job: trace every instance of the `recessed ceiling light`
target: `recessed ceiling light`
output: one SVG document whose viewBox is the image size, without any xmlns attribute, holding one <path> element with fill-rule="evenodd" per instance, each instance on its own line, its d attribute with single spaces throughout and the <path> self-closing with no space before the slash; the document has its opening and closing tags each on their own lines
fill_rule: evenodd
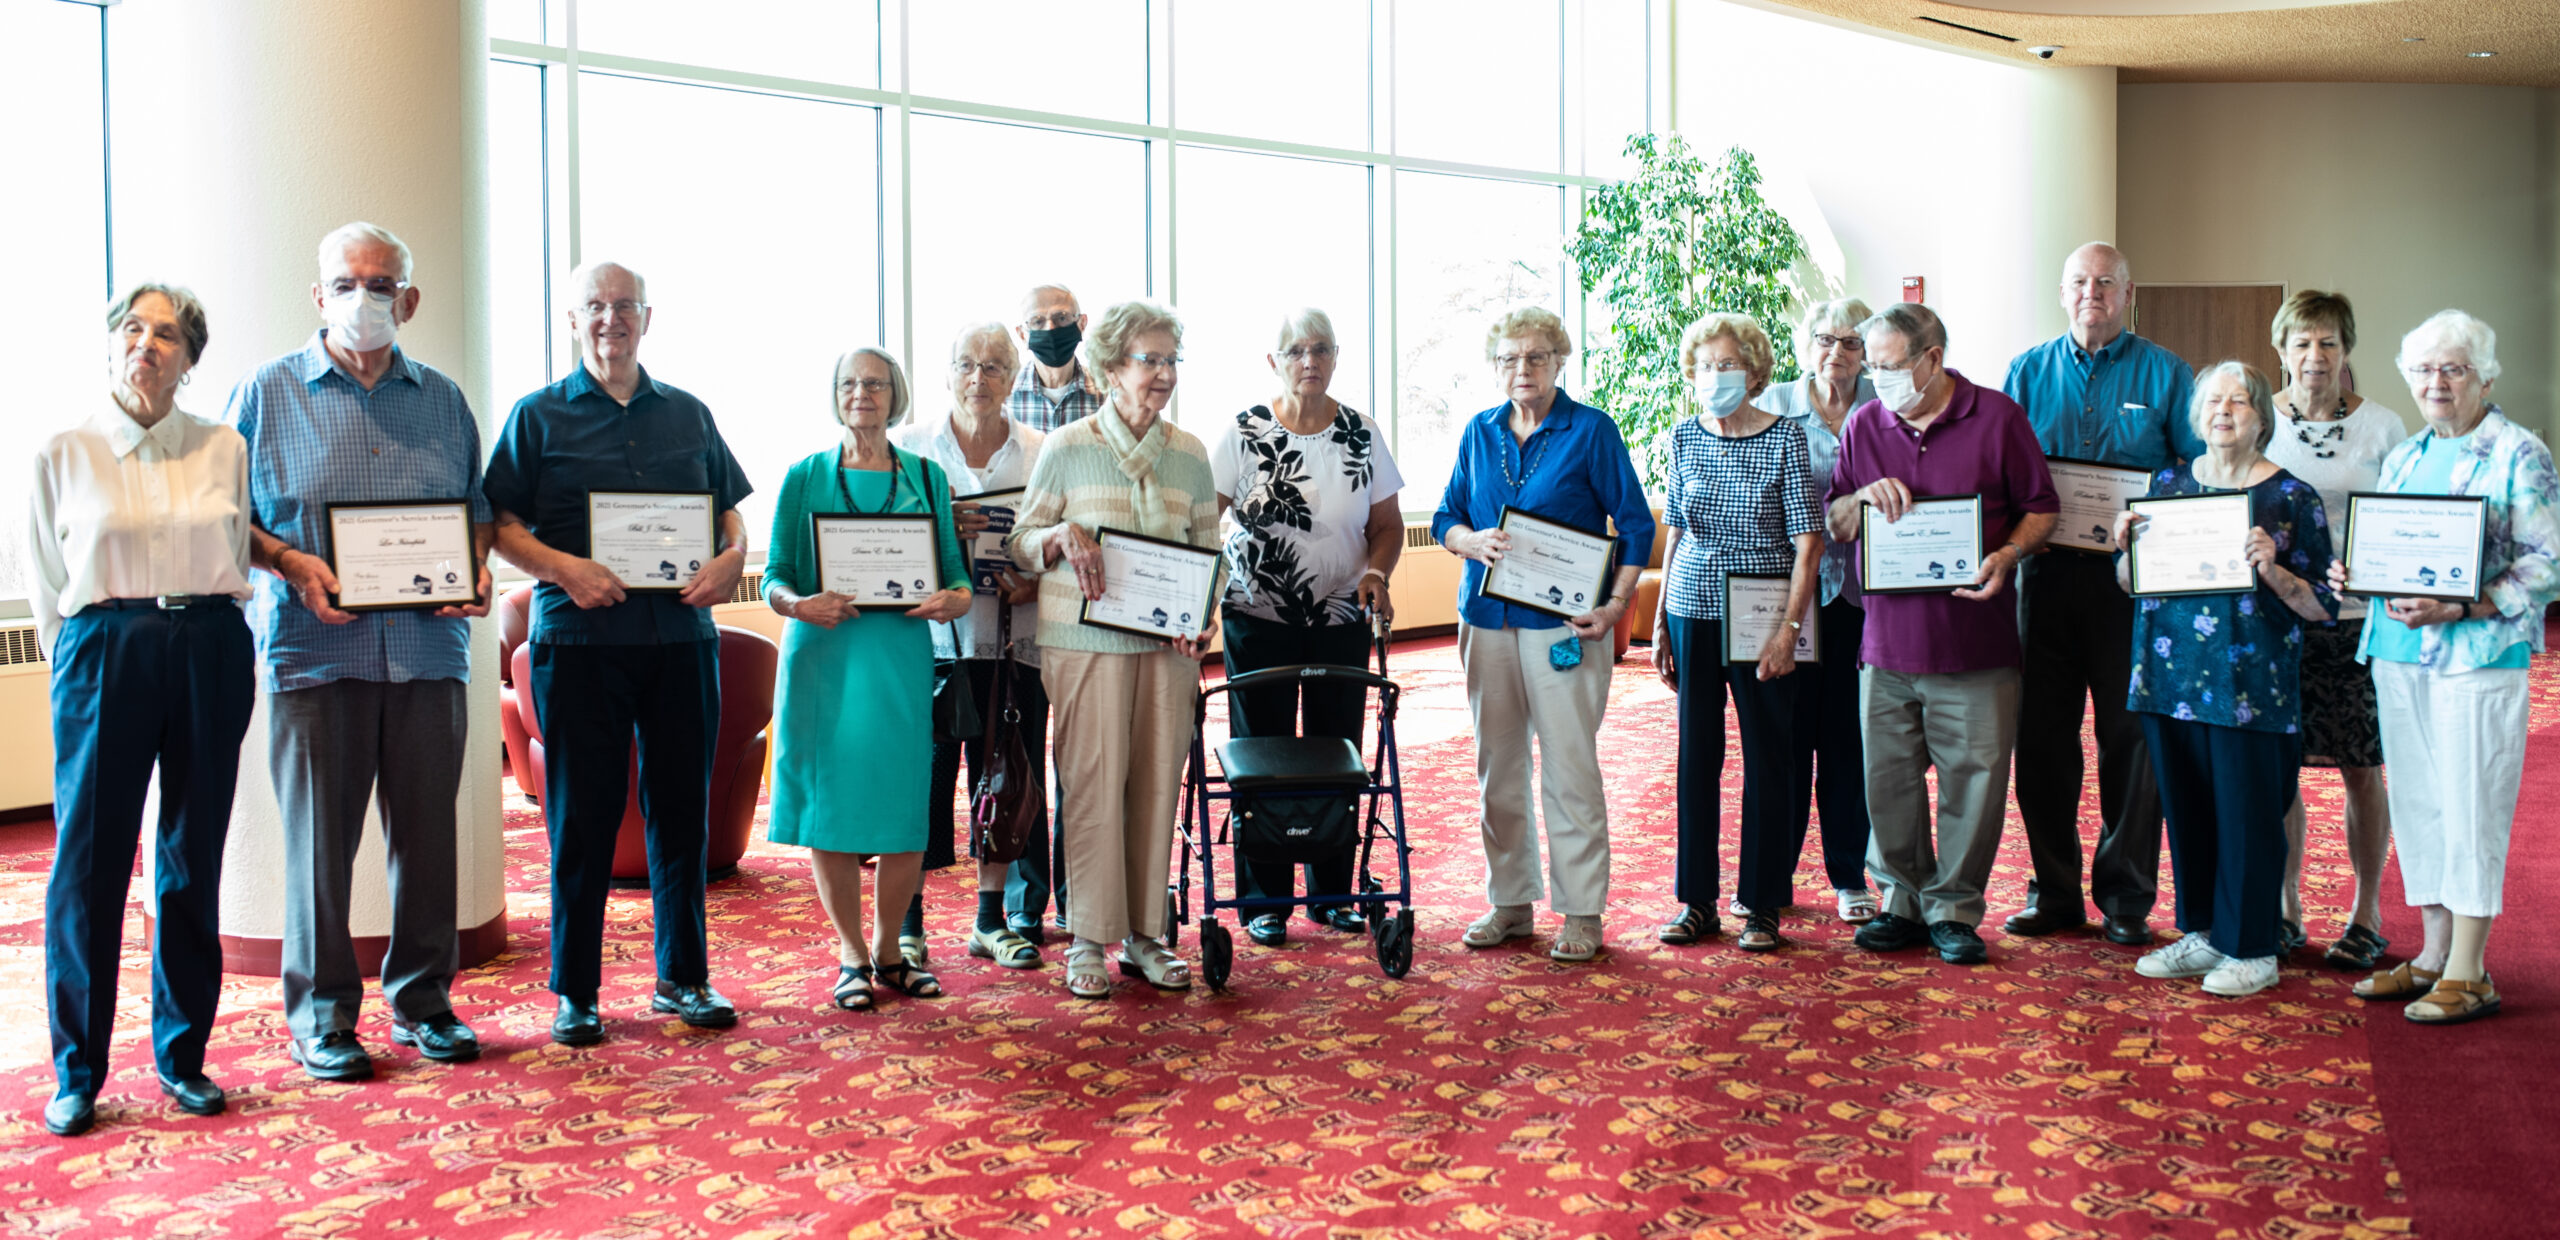
<svg viewBox="0 0 2560 1240">
<path fill-rule="evenodd" d="M 2493 51 L 2474 51 L 2466 54 L 2470 58 L 2487 59 L 2497 54 Z"/>
</svg>

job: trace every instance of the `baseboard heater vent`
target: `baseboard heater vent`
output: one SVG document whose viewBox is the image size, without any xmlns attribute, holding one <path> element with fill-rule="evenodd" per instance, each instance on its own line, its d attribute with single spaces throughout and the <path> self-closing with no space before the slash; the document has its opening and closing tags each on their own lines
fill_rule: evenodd
<svg viewBox="0 0 2560 1240">
<path fill-rule="evenodd" d="M 32 625 L 0 628 L 0 666 L 45 663 L 36 630 Z"/>
<path fill-rule="evenodd" d="M 1431 548 L 1439 546 L 1437 540 L 1432 537 L 1431 526 L 1427 524 L 1407 525 L 1405 532 L 1405 545 L 1408 550 Z"/>
<path fill-rule="evenodd" d="M 760 570 L 743 572 L 731 601 L 738 603 L 761 602 L 763 597 L 764 573 Z"/>
</svg>

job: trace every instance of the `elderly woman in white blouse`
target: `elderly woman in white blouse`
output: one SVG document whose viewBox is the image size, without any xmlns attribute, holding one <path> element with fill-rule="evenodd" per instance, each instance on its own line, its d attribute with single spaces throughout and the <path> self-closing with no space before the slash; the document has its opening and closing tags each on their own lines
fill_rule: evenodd
<svg viewBox="0 0 2560 1240">
<path fill-rule="evenodd" d="M 1864 862 L 1870 831 L 1865 786 L 1857 665 L 1853 655 L 1803 665 L 1797 674 L 1805 680 L 1801 700 L 1808 715 L 1795 724 L 1790 840 L 1784 848 L 1788 873 L 1799 858 L 1810 818 L 1818 801 L 1824 866 L 1841 920 L 1857 925 L 1873 920 L 1880 909 L 1867 881 Z M 1866 374 L 1864 344 L 1856 326 L 1872 315 L 1864 301 L 1847 297 L 1813 305 L 1801 321 L 1801 356 L 1807 372 L 1797 380 L 1770 386 L 1757 400 L 1760 407 L 1796 425 L 1806 437 L 1815 494 L 1826 494 L 1839 453 L 1840 432 L 1851 410 L 1877 396 Z M 1853 543 L 1831 542 L 1819 565 L 1819 629 L 1823 646 L 1830 651 L 1856 652 L 1863 635 L 1862 596 L 1849 566 Z M 1737 896 L 1733 912 L 1750 915 Z"/>
<path fill-rule="evenodd" d="M 176 395 L 209 339 L 204 309 L 184 288 L 145 283 L 108 307 L 109 400 L 79 425 L 49 438 L 37 454 L 30 522 L 35 618 L 50 659 L 57 838 L 45 909 L 46 982 L 57 1093 L 42 1113 L 47 1130 L 65 1137 L 95 1124 L 94 1096 L 107 1079 L 124 911 L 155 765 L 160 789 L 151 1040 L 160 1090 L 188 1112 L 209 1116 L 225 1109 L 225 1095 L 202 1070 L 221 979 L 218 885 L 241 744 L 253 706 L 253 640 L 236 602 L 250 594 L 246 446 L 238 431 L 177 409 Z"/>
</svg>

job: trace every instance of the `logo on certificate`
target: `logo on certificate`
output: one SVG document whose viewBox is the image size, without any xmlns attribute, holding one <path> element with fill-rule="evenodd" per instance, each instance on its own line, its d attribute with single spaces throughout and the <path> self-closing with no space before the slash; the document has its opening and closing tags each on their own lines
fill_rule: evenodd
<svg viewBox="0 0 2560 1240">
<path fill-rule="evenodd" d="M 1153 624 L 1159 629 L 1166 628 L 1169 622 L 1168 614 L 1160 607 L 1152 610 L 1149 617 Z"/>
<path fill-rule="evenodd" d="M 1544 596 L 1551 605 L 1561 605 L 1565 596 L 1560 587 L 1551 586 L 1545 591 Z"/>
<path fill-rule="evenodd" d="M 417 593 L 424 596 L 433 594 L 433 583 L 431 579 L 423 575 L 418 575 L 413 578 L 413 587 Z"/>
<path fill-rule="evenodd" d="M 677 570 L 672 562 L 662 561 L 654 572 L 643 574 L 648 578 L 659 579 L 671 582 L 677 580 Z"/>
<path fill-rule="evenodd" d="M 1944 579 L 1948 573 L 1945 565 L 1932 559 L 1928 564 L 1924 574 L 1933 579 Z"/>
<path fill-rule="evenodd" d="M 2432 567 L 2423 566 L 2417 571 L 2416 578 L 2421 585 L 2431 587 L 2437 583 L 2438 575 Z"/>
</svg>

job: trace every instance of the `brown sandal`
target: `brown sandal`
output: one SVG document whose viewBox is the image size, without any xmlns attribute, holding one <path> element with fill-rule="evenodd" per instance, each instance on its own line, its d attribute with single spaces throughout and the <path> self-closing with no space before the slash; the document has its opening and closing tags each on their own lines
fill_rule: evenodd
<svg viewBox="0 0 2560 1240">
<path fill-rule="evenodd" d="M 2417 999 L 2428 992 L 2441 978 L 2441 972 L 2418 969 L 2412 963 L 2404 962 L 2389 970 L 2377 972 L 2353 986 L 2352 993 L 2357 997 L 2369 1000 L 2405 1002 Z"/>
<path fill-rule="evenodd" d="M 2501 1000 L 2486 977 L 2478 981 L 2465 981 L 2447 978 L 2438 980 L 2432 990 L 2409 1007 L 2404 1014 L 2410 1021 L 2429 1024 L 2458 1024 L 2497 1014 Z"/>
</svg>

